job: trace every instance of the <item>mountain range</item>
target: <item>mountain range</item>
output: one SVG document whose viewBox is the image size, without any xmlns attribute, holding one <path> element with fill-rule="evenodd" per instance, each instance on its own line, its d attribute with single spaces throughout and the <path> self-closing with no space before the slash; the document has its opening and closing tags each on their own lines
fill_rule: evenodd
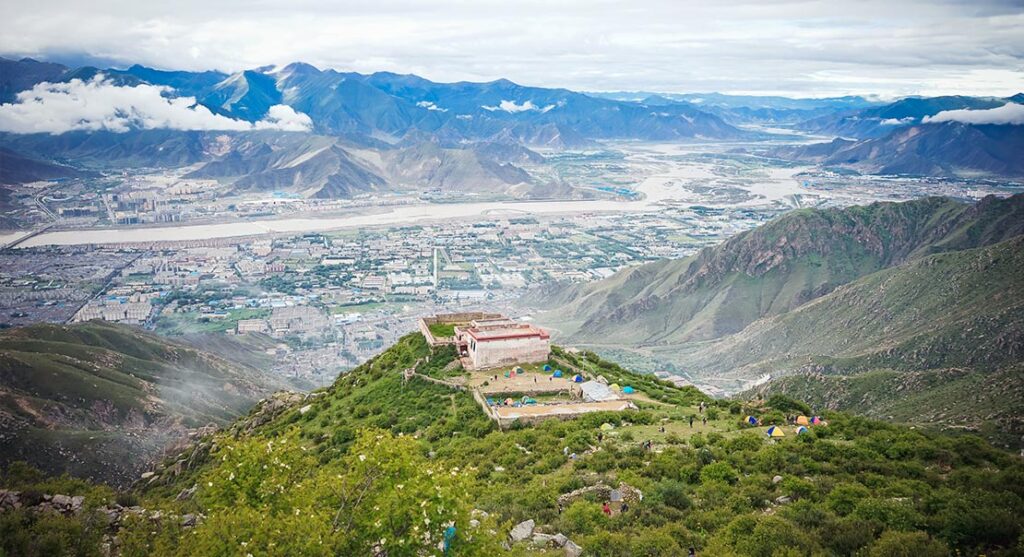
<svg viewBox="0 0 1024 557">
<path fill-rule="evenodd" d="M 906 98 L 889 103 L 854 96 L 819 99 L 796 99 L 716 94 L 583 93 L 562 89 L 523 86 L 510 81 L 438 83 L 417 76 L 381 72 L 369 74 L 323 70 L 302 62 L 257 68 L 233 73 L 169 71 L 135 65 L 125 68 L 71 67 L 28 59 L 0 59 L 0 102 L 16 103 L 19 94 L 43 83 L 64 84 L 101 77 L 113 87 L 158 86 L 166 98 L 190 98 L 195 106 L 232 120 L 235 128 L 265 123 L 277 107 L 284 107 L 309 120 L 307 131 L 216 131 L 130 128 L 126 131 L 67 131 L 63 133 L 0 133 L 0 145 L 5 151 L 0 182 L 9 184 L 76 175 L 74 171 L 202 165 L 192 176 L 212 178 L 230 184 L 235 192 L 282 190 L 305 196 L 331 198 L 385 191 L 443 191 L 523 198 L 577 198 L 594 192 L 551 181 L 529 168 L 545 162 L 535 151 L 592 149 L 607 140 L 678 141 L 747 141 L 770 138 L 771 128 L 783 126 L 814 134 L 847 138 L 828 143 L 768 149 L 767 155 L 871 173 L 1021 178 L 1022 126 L 926 121 L 943 111 L 990 109 L 1021 100 L 1020 95 L 1003 99 L 971 97 Z"/>
<path fill-rule="evenodd" d="M 973 205 L 941 197 L 840 209 L 800 209 L 685 259 L 660 261 L 631 268 L 594 283 L 554 288 L 529 303 L 550 308 L 541 318 L 573 342 L 605 349 L 623 347 L 641 352 L 696 377 L 735 381 L 733 386 L 766 374 L 776 377 L 792 374 L 814 377 L 861 374 L 875 371 L 1000 373 L 1020 391 L 1016 372 L 1006 371 L 1021 360 L 1024 338 L 1021 318 L 1024 293 L 1019 273 L 1024 234 L 1024 194 L 1004 199 L 989 197 Z M 977 427 L 991 407 L 978 405 L 955 420 L 934 419 L 939 424 L 961 423 Z M 1002 432 L 1018 435 L 1024 427 L 1013 415 L 1011 404 L 996 412 Z M 995 391 L 982 395 L 1011 403 L 1013 399 Z"/>
</svg>

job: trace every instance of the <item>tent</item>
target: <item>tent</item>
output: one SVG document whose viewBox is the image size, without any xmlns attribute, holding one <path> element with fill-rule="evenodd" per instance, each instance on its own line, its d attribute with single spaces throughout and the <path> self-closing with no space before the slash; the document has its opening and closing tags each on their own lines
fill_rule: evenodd
<svg viewBox="0 0 1024 557">
<path fill-rule="evenodd" d="M 614 383 L 609 386 L 609 387 L 612 391 L 616 391 L 616 392 L 621 390 L 620 386 L 616 383 Z"/>
<path fill-rule="evenodd" d="M 571 379 L 576 383 L 582 383 L 584 380 L 583 376 L 579 374 L 577 374 Z"/>
<path fill-rule="evenodd" d="M 804 426 L 799 426 L 796 430 L 797 435 L 805 433 L 808 431 L 808 428 Z"/>
<path fill-rule="evenodd" d="M 505 399 L 505 404 L 506 406 L 510 406 L 513 405 L 514 402 L 512 398 L 509 398 Z"/>
<path fill-rule="evenodd" d="M 745 422 L 750 425 L 755 426 L 759 424 L 759 420 L 756 417 L 752 416 L 748 416 L 745 418 Z"/>
<path fill-rule="evenodd" d="M 514 368 L 514 371 L 519 374 L 520 374 L 524 373 L 524 369 L 521 367 L 518 366 Z"/>
<path fill-rule="evenodd" d="M 528 396 L 523 396 L 521 400 L 522 404 L 537 404 L 536 400 Z"/>
<path fill-rule="evenodd" d="M 804 426 L 810 425 L 809 417 L 805 416 L 801 415 L 802 416 L 798 416 L 796 420 L 796 424 Z"/>
<path fill-rule="evenodd" d="M 784 432 L 777 426 L 773 426 L 769 428 L 766 433 L 769 437 L 776 438 L 780 438 L 785 436 Z"/>
<path fill-rule="evenodd" d="M 580 391 L 580 395 L 584 402 L 599 402 L 604 401 L 617 400 L 618 396 L 605 385 L 600 384 L 595 381 L 587 381 L 579 385 Z"/>
<path fill-rule="evenodd" d="M 493 398 L 489 397 L 486 400 L 488 406 L 494 406 L 495 404 L 495 402 Z"/>
<path fill-rule="evenodd" d="M 600 427 L 600 429 L 604 431 L 608 431 L 614 429 L 614 427 L 612 424 L 605 422 Z"/>
<path fill-rule="evenodd" d="M 823 421 L 820 417 L 816 416 L 815 416 L 811 418 L 810 423 L 816 425 L 822 423 Z"/>
<path fill-rule="evenodd" d="M 632 394 L 635 392 L 634 388 L 630 386 L 627 386 L 622 389 L 623 394 Z"/>
<path fill-rule="evenodd" d="M 563 374 L 562 370 L 558 369 L 556 371 L 555 369 L 553 376 L 557 378 L 559 378 L 563 377 Z"/>
<path fill-rule="evenodd" d="M 548 364 L 545 364 L 543 367 L 543 371 L 544 371 L 548 372 L 552 370 L 552 366 Z"/>
</svg>

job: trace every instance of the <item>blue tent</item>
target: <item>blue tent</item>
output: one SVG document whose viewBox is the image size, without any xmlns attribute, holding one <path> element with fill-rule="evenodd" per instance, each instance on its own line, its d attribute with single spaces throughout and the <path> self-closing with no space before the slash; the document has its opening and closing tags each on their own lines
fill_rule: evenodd
<svg viewBox="0 0 1024 557">
<path fill-rule="evenodd" d="M 758 425 L 759 420 L 755 417 L 751 416 L 747 416 L 745 420 L 749 425 Z"/>
<path fill-rule="evenodd" d="M 552 369 L 551 365 L 547 364 L 546 363 L 543 367 L 543 370 L 546 371 L 551 371 Z"/>
<path fill-rule="evenodd" d="M 623 387 L 622 392 L 625 394 L 632 394 L 636 391 L 630 386 L 627 386 Z"/>
<path fill-rule="evenodd" d="M 578 374 L 573 377 L 573 382 L 580 383 L 582 383 L 584 380 L 583 376 L 579 374 Z"/>
<path fill-rule="evenodd" d="M 555 370 L 553 376 L 557 378 L 559 378 L 563 377 L 563 373 L 562 370 L 558 369 L 560 370 Z"/>
<path fill-rule="evenodd" d="M 800 434 L 806 433 L 808 430 L 808 428 L 804 426 L 801 426 L 796 429 L 796 433 L 799 435 Z"/>
</svg>

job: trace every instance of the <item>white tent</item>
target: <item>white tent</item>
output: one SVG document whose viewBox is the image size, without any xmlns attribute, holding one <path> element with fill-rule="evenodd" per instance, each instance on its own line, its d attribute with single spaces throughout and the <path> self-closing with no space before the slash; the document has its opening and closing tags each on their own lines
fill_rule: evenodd
<svg viewBox="0 0 1024 557">
<path fill-rule="evenodd" d="M 586 402 L 594 402 L 618 400 L 619 396 L 610 389 L 609 386 L 592 380 L 593 381 L 587 381 L 579 385 L 581 392 L 582 399 Z"/>
</svg>

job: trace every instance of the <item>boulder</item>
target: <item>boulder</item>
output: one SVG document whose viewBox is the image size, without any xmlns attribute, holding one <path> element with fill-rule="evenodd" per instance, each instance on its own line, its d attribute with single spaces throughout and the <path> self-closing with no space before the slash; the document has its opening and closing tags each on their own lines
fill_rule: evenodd
<svg viewBox="0 0 1024 557">
<path fill-rule="evenodd" d="M 579 546 L 570 540 L 567 540 L 566 544 L 563 547 L 566 557 L 579 557 L 583 552 L 583 548 Z"/>
<path fill-rule="evenodd" d="M 781 496 L 775 499 L 775 503 L 780 505 L 785 504 L 791 502 L 791 498 L 788 496 Z"/>
<path fill-rule="evenodd" d="M 21 507 L 20 492 L 12 490 L 0 490 L 0 510 L 7 509 L 16 509 Z"/>
<path fill-rule="evenodd" d="M 569 541 L 567 537 L 563 533 L 559 533 L 554 536 L 551 543 L 557 547 L 564 547 Z"/>
<path fill-rule="evenodd" d="M 777 475 L 772 478 L 772 482 L 773 484 L 777 484 L 783 480 L 783 477 L 779 475 Z"/>
<path fill-rule="evenodd" d="M 513 543 L 526 540 L 532 536 L 535 526 L 535 522 L 533 519 L 529 519 L 518 524 L 510 531 L 509 537 Z"/>
<path fill-rule="evenodd" d="M 197 524 L 198 520 L 197 515 L 190 513 L 181 516 L 180 521 L 181 527 L 185 528 L 189 528 L 193 527 Z"/>
<path fill-rule="evenodd" d="M 532 542 L 539 546 L 543 546 L 547 545 L 553 541 L 554 537 L 553 535 L 537 532 L 532 535 Z"/>
</svg>

